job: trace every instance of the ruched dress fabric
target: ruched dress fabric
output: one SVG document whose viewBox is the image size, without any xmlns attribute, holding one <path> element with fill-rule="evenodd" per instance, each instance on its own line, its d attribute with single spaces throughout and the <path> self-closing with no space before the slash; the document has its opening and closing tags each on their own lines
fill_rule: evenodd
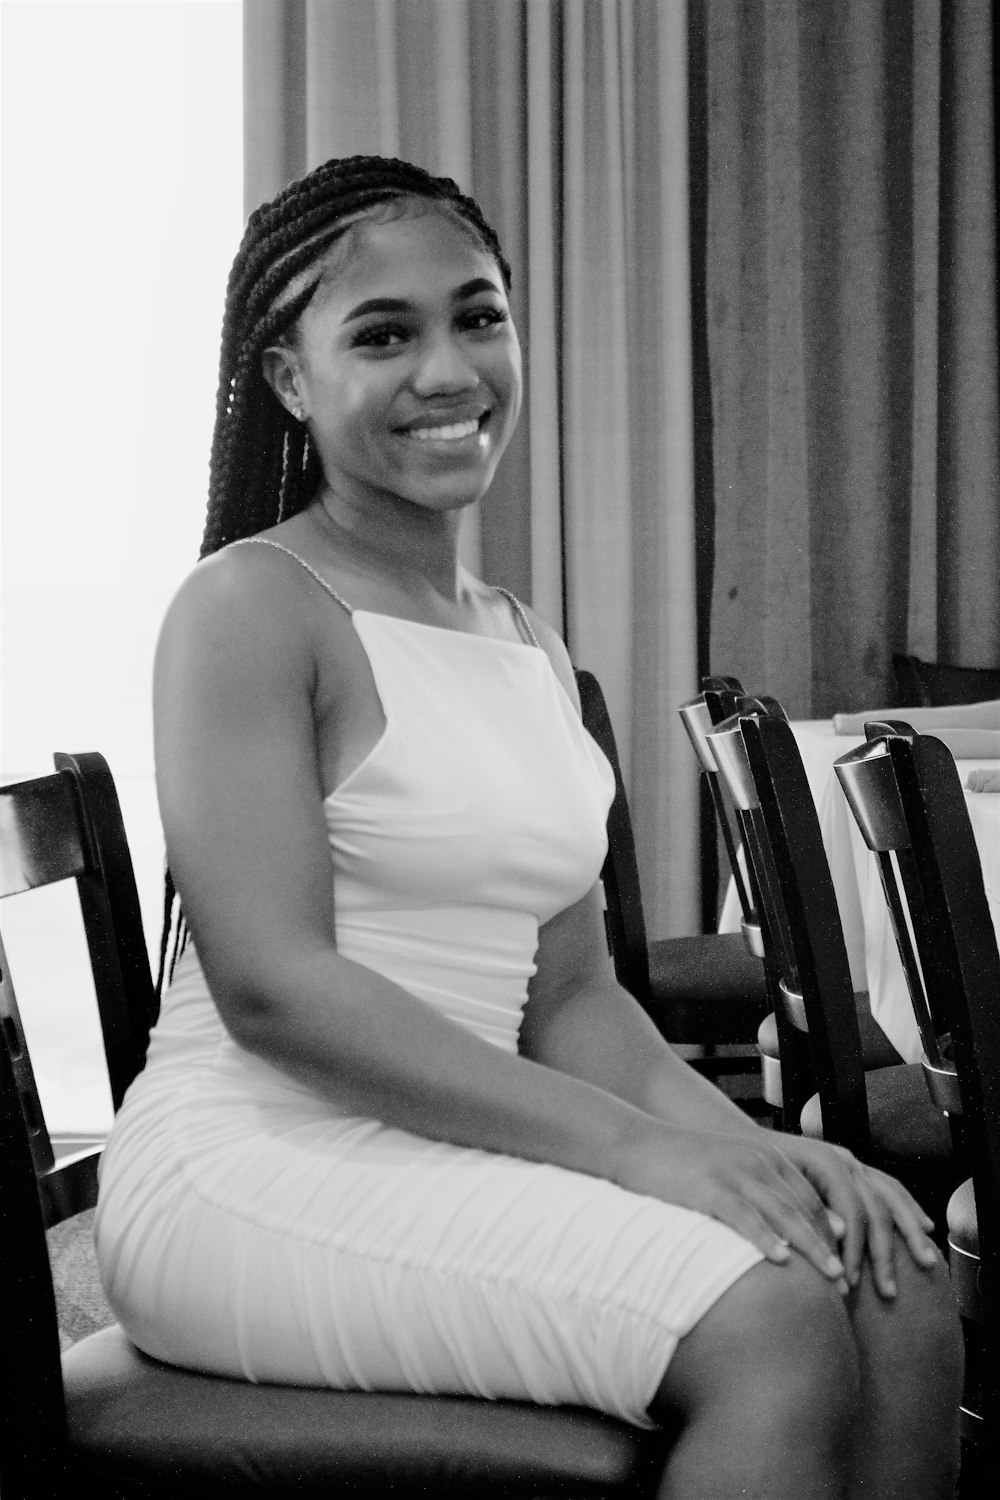
<svg viewBox="0 0 1000 1500">
<path fill-rule="evenodd" d="M 259 1381 L 484 1396 L 592 1406 L 641 1426 L 678 1340 L 760 1255 L 746 1240 L 709 1218 L 556 1166 L 427 1139 L 370 1119 L 352 1117 L 229 1039 L 212 1001 L 195 952 L 187 948 L 165 997 L 144 1070 L 126 1094 L 103 1158 L 95 1238 L 108 1300 L 133 1341 L 147 1353 L 177 1365 Z M 367 654 L 385 717 L 384 734 L 360 766 L 326 800 L 338 950 L 381 973 L 490 1044 L 514 1053 L 541 924 L 580 898 L 600 874 L 613 778 L 541 649 L 354 610 L 353 625 Z"/>
</svg>

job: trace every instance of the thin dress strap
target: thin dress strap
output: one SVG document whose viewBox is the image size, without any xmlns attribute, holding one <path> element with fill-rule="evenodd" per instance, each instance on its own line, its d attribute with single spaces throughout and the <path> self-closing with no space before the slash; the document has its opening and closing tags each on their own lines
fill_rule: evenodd
<svg viewBox="0 0 1000 1500">
<path fill-rule="evenodd" d="M 353 615 L 353 607 L 335 591 L 329 583 L 307 562 L 295 552 L 278 542 L 262 537 L 249 537 L 230 543 L 230 547 L 241 545 L 255 544 L 269 546 L 284 553 L 298 562 L 349 615 Z"/>
<path fill-rule="evenodd" d="M 507 599 L 513 609 L 516 620 L 529 641 L 535 647 L 541 649 L 537 637 L 522 605 L 515 595 L 505 588 L 494 584 L 494 590 Z"/>
</svg>

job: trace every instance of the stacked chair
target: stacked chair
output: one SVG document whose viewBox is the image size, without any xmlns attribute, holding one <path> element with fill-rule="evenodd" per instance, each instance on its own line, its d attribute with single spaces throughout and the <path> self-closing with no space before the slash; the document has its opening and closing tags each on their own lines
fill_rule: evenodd
<svg viewBox="0 0 1000 1500">
<path fill-rule="evenodd" d="M 898 1064 L 866 1070 L 857 1009 L 836 899 L 814 804 L 792 731 L 778 705 L 763 700 L 741 699 L 735 715 L 710 732 L 713 755 L 739 813 L 744 842 L 755 877 L 763 935 L 779 977 L 777 1014 L 785 1113 L 788 1126 L 847 1147 L 861 1159 L 892 1173 L 904 1182 L 938 1221 L 956 1179 L 951 1132 L 927 1094 L 919 1065 Z M 785 1042 L 791 1032 L 800 1044 L 787 1052 Z"/>
<path fill-rule="evenodd" d="M 876 857 L 922 1043 L 929 1095 L 949 1118 L 971 1176 L 953 1193 L 947 1208 L 949 1259 L 953 1284 L 966 1335 L 967 1370 L 963 1409 L 963 1436 L 980 1449 L 991 1448 L 995 1459 L 1000 1403 L 1000 956 L 983 884 L 981 866 L 955 761 L 944 745 L 933 737 L 914 734 L 906 724 L 869 724 L 869 743 L 840 758 L 835 768 L 865 840 Z"/>
<path fill-rule="evenodd" d="M 616 793 L 608 820 L 608 854 L 601 874 L 606 896 L 609 947 L 620 983 L 634 995 L 672 1046 L 701 1048 L 705 1055 L 692 1059 L 692 1065 L 715 1081 L 735 1074 L 750 1078 L 750 1093 L 736 1098 L 752 1113 L 760 1109 L 758 1055 L 718 1055 L 717 1047 L 753 1048 L 757 1029 L 769 1006 L 764 963 L 748 947 L 741 934 L 705 934 L 648 941 L 640 889 L 632 826 L 614 734 L 602 690 L 592 672 L 576 671 L 584 724 L 610 761 L 615 775 Z"/>
<path fill-rule="evenodd" d="M 283 1387 L 208 1376 L 171 1367 L 142 1355 L 115 1324 L 74 1343 L 62 1356 L 45 1230 L 94 1205 L 98 1151 L 56 1161 L 49 1141 L 6 959 L 0 951 L 0 1271 L 5 1296 L 0 1363 L 0 1488 L 4 1500 L 45 1500 L 95 1493 L 108 1500 L 121 1496 L 240 1497 L 439 1495 L 476 1497 L 643 1497 L 651 1494 L 673 1435 L 643 1431 L 587 1409 L 536 1407 L 530 1403 Z M 156 1007 L 132 870 L 114 784 L 101 756 L 56 756 L 57 774 L 0 788 L 0 897 L 75 878 L 80 896 L 115 1107 L 142 1064 Z"/>
</svg>

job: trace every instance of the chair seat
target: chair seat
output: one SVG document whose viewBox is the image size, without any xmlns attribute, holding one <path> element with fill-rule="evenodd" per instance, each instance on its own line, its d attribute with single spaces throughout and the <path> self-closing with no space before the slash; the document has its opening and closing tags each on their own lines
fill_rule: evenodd
<svg viewBox="0 0 1000 1500">
<path fill-rule="evenodd" d="M 768 1000 L 762 961 L 749 952 L 741 933 L 729 933 L 661 939 L 649 944 L 651 1014 L 662 1034 L 673 1043 L 727 1044 L 754 1041 L 760 1020 L 767 1014 Z"/>
<path fill-rule="evenodd" d="M 613 1494 L 635 1483 L 653 1449 L 662 1454 L 667 1434 L 644 1431 L 585 1408 L 545 1408 L 523 1403 L 468 1398 L 336 1391 L 257 1384 L 181 1370 L 142 1355 L 116 1324 L 74 1345 L 62 1359 L 68 1423 L 74 1459 L 86 1474 L 147 1479 L 153 1484 L 184 1486 L 185 1494 L 262 1490 L 384 1495 L 390 1473 L 393 1494 L 497 1493 L 531 1496 L 571 1483 L 574 1494 Z"/>
<path fill-rule="evenodd" d="M 903 1060 L 871 1014 L 868 992 L 855 993 L 855 998 L 861 1041 L 863 1067 L 868 1071 L 899 1065 Z M 765 1017 L 757 1031 L 757 1043 L 763 1057 L 777 1060 L 779 1056 L 776 1022 L 773 1012 Z"/>
<path fill-rule="evenodd" d="M 953 1152 L 951 1132 L 945 1118 L 929 1097 L 920 1064 L 901 1064 L 866 1072 L 865 1078 L 872 1142 L 880 1159 L 918 1164 L 931 1163 L 945 1165 L 951 1161 Z M 816 1139 L 822 1138 L 822 1125 L 818 1095 L 813 1095 L 802 1109 L 801 1124 L 803 1134 Z"/>
</svg>

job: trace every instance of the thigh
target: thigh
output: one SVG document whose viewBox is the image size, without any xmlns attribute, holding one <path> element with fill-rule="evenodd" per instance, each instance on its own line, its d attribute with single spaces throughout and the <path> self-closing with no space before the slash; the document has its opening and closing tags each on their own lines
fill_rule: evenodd
<svg viewBox="0 0 1000 1500">
<path fill-rule="evenodd" d="M 325 1140 L 321 1121 L 300 1122 L 282 1138 L 243 1139 L 194 1181 L 187 1170 L 165 1185 L 155 1233 L 144 1233 L 139 1218 L 152 1227 L 154 1195 L 146 1181 L 145 1206 L 121 1236 L 113 1230 L 114 1204 L 107 1203 L 105 1264 L 112 1270 L 117 1311 L 137 1344 L 163 1359 L 262 1380 L 483 1395 L 589 1405 L 646 1426 L 648 1406 L 679 1339 L 761 1255 L 725 1225 L 696 1213 L 627 1192 L 606 1181 L 544 1164 L 468 1150 L 372 1125 Z"/>
</svg>

